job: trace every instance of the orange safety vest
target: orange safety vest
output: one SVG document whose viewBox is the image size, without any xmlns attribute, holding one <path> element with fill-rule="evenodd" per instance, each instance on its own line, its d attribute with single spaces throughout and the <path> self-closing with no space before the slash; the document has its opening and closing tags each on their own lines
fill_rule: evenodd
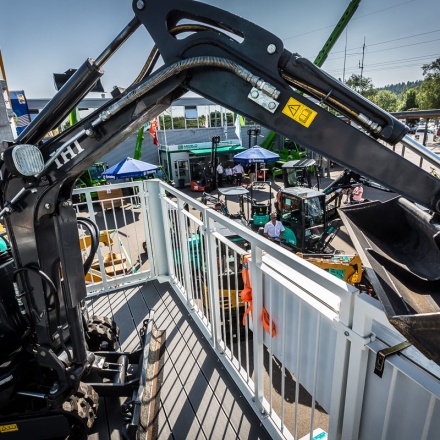
<svg viewBox="0 0 440 440">
<path fill-rule="evenodd" d="M 249 312 L 250 312 L 252 316 L 252 290 L 249 273 L 248 266 L 248 261 L 251 255 L 245 255 L 243 258 L 242 277 L 244 285 L 244 288 L 241 292 L 241 299 L 245 302 L 249 303 L 249 305 L 245 311 L 243 316 L 242 323 L 245 327 L 246 323 L 246 318 Z M 264 306 L 262 312 L 262 317 L 263 327 L 266 332 L 270 334 L 270 316 Z M 272 320 L 272 337 L 276 337 L 276 327 L 274 322 Z"/>
</svg>

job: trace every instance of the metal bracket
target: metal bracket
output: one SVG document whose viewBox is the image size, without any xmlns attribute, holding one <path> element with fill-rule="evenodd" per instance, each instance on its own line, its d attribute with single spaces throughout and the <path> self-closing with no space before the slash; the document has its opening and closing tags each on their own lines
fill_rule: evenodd
<svg viewBox="0 0 440 440">
<path fill-rule="evenodd" d="M 375 341 L 376 337 L 377 336 L 373 333 L 365 337 L 360 336 L 360 335 L 355 332 L 349 327 L 348 327 L 339 321 L 336 320 L 335 323 L 337 326 L 341 327 L 345 337 L 347 337 L 348 340 L 352 342 L 360 343 L 363 347 L 366 347 L 370 342 Z"/>
<path fill-rule="evenodd" d="M 380 377 L 382 377 L 386 358 L 391 355 L 400 352 L 412 344 L 407 341 L 405 341 L 394 346 L 378 351 L 376 357 L 375 368 L 374 373 Z"/>
<path fill-rule="evenodd" d="M 276 100 L 272 98 L 262 91 L 257 89 L 254 86 L 248 96 L 248 98 L 267 110 L 272 113 L 274 113 L 277 108 L 278 108 L 279 104 Z"/>
</svg>

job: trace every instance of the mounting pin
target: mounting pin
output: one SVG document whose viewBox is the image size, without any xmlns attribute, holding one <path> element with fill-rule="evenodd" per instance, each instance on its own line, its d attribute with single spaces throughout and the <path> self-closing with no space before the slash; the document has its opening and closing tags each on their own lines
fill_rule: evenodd
<svg viewBox="0 0 440 440">
<path fill-rule="evenodd" d="M 270 54 L 274 54 L 276 51 L 276 45 L 274 44 L 269 44 L 267 48 L 267 52 Z"/>
</svg>

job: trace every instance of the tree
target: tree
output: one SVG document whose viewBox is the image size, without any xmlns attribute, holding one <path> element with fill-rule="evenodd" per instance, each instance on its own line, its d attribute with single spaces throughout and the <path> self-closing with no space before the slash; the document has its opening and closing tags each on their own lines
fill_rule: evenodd
<svg viewBox="0 0 440 440">
<path fill-rule="evenodd" d="M 363 77 L 360 75 L 353 74 L 346 82 L 346 85 L 351 88 L 358 93 L 370 99 L 375 93 L 373 87 L 372 78 Z"/>
<path fill-rule="evenodd" d="M 398 100 L 397 95 L 393 93 L 388 90 L 379 90 L 375 95 L 370 98 L 371 101 L 383 109 L 389 112 L 397 111 L 398 104 Z"/>
<path fill-rule="evenodd" d="M 403 94 L 400 110 L 402 111 L 406 111 L 410 109 L 414 109 L 418 108 L 417 99 L 417 89 L 413 88 L 408 90 Z"/>
<path fill-rule="evenodd" d="M 423 71 L 423 75 L 425 79 L 421 86 L 419 90 L 418 99 L 419 107 L 423 109 L 435 109 L 440 108 L 440 57 L 433 62 L 422 66 Z"/>
</svg>

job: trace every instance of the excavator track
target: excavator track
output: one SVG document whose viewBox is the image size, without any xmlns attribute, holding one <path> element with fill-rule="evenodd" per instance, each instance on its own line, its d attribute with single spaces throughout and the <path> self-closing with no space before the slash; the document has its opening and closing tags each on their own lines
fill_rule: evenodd
<svg viewBox="0 0 440 440">
<path fill-rule="evenodd" d="M 0 433 L 8 433 L 7 438 L 13 440 L 19 439 L 28 440 L 45 440 L 51 438 L 56 439 L 81 440 L 86 439 L 90 428 L 92 427 L 97 414 L 99 397 L 92 387 L 84 383 L 80 383 L 78 391 L 62 404 L 60 408 L 49 410 L 20 411 L 20 414 L 14 413 L 4 417 L 0 417 Z"/>
<path fill-rule="evenodd" d="M 74 415 L 75 419 L 80 421 L 79 431 L 87 433 L 88 430 L 92 427 L 96 417 L 98 409 L 98 403 L 99 397 L 92 387 L 84 383 L 80 383 L 78 390 L 74 395 L 69 398 L 70 399 L 62 404 L 62 409 L 69 414 Z M 77 424 L 72 425 L 72 433 L 68 438 L 72 440 L 80 439 L 84 437 L 73 436 Z"/>
<path fill-rule="evenodd" d="M 87 331 L 88 339 L 87 343 L 90 351 L 110 350 L 114 350 L 117 348 L 119 333 L 119 329 L 115 322 L 104 316 L 94 316 L 87 322 Z"/>
</svg>

